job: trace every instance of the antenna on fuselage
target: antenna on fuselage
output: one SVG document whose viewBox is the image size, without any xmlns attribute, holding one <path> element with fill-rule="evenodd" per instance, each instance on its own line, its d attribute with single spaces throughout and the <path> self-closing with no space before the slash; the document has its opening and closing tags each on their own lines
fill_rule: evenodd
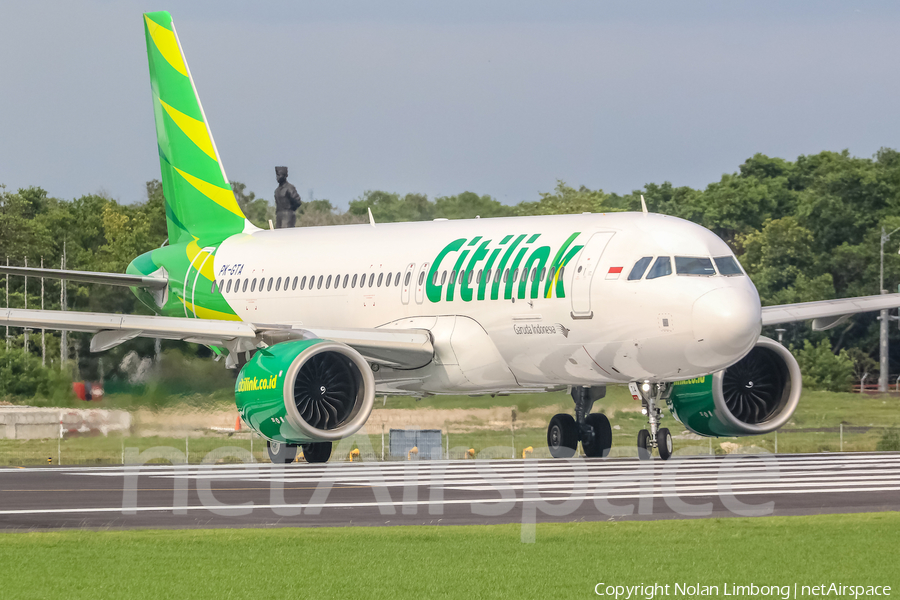
<svg viewBox="0 0 900 600">
<path fill-rule="evenodd" d="M 374 227 L 376 226 L 374 218 L 370 207 L 367 208 L 368 212 L 369 221 L 371 226 Z"/>
<path fill-rule="evenodd" d="M 641 201 L 642 211 L 645 215 L 648 214 L 648 209 L 643 195 L 640 195 Z"/>
</svg>

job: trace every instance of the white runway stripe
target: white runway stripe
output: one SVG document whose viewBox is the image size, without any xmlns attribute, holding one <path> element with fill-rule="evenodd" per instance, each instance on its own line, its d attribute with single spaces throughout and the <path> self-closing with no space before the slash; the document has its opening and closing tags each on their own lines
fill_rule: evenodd
<svg viewBox="0 0 900 600">
<path fill-rule="evenodd" d="M 439 505 L 482 504 L 577 501 L 608 501 L 644 498 L 707 498 L 754 495 L 768 497 L 795 495 L 882 492 L 900 491 L 900 453 L 781 455 L 689 458 L 675 461 L 599 460 L 570 460 L 434 461 L 410 463 L 298 464 L 279 466 L 270 464 L 230 465 L 150 465 L 139 467 L 36 468 L 0 470 L 0 483 L 4 474 L 53 473 L 62 477 L 121 477 L 139 472 L 142 477 L 161 479 L 305 485 L 309 490 L 322 484 L 334 494 L 357 488 L 381 488 L 388 496 L 383 500 L 319 502 L 311 504 L 254 504 L 252 509 L 302 509 L 430 506 Z M 0 515 L 176 511 L 172 505 L 144 507 L 124 511 L 122 507 L 73 507 L 0 510 Z M 435 490 L 470 495 L 464 498 L 418 500 L 418 495 L 432 495 Z M 215 507 L 192 505 L 177 510 L 232 510 Z M 404 488 L 402 495 L 384 488 Z M 405 498 L 395 500 L 391 494 Z"/>
<path fill-rule="evenodd" d="M 552 502 L 601 500 L 605 501 L 648 498 L 709 498 L 714 495 L 706 493 L 678 493 L 654 492 L 650 494 L 593 494 L 530 498 L 500 499 L 495 498 L 434 500 L 397 501 L 343 502 L 304 504 L 258 504 L 230 507 L 217 507 L 200 505 L 137 507 L 125 510 L 121 507 L 69 508 L 0 510 L 0 515 L 27 515 L 81 513 L 124 513 L 213 510 L 226 516 L 229 512 L 244 513 L 249 506 L 252 510 L 265 509 L 291 509 L 358 508 L 392 506 L 396 507 L 471 504 L 495 505 L 504 503 L 521 504 Z M 786 490 L 778 494 L 845 493 L 850 490 L 839 488 L 826 488 L 817 490 Z M 900 486 L 880 488 L 864 487 L 852 490 L 859 492 L 867 492 L 900 491 Z M 759 491 L 744 491 L 736 490 L 730 494 L 734 496 L 759 495 Z"/>
</svg>

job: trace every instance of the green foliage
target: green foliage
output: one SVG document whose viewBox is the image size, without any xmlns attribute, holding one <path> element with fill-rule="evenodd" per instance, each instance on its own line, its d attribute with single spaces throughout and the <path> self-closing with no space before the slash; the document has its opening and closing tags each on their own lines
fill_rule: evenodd
<svg viewBox="0 0 900 600">
<path fill-rule="evenodd" d="M 275 218 L 275 208 L 262 198 L 257 198 L 253 192 L 246 190 L 246 185 L 240 182 L 231 182 L 231 186 L 237 201 L 245 216 L 256 226 L 264 229 L 268 229 L 268 221 Z"/>
<path fill-rule="evenodd" d="M 846 350 L 841 350 L 838 354 L 833 353 L 830 341 L 826 338 L 814 345 L 809 340 L 805 340 L 802 349 L 792 349 L 801 369 L 804 387 L 814 390 L 841 391 L 849 391 L 852 387 L 854 376 L 854 366 L 852 358 L 848 355 Z"/>
<path fill-rule="evenodd" d="M 876 448 L 877 451 L 900 451 L 900 432 L 896 429 L 885 429 L 880 439 L 877 443 Z"/>
<path fill-rule="evenodd" d="M 600 213 L 605 212 L 614 212 L 620 210 L 611 204 L 612 197 L 601 190 L 591 190 L 584 186 L 575 189 L 559 179 L 553 193 L 540 193 L 540 200 L 536 202 L 522 202 L 516 206 L 516 214 L 523 215 L 579 214 L 586 212 Z"/>
<path fill-rule="evenodd" d="M 880 439 L 876 445 L 876 451 L 900 451 L 900 432 L 896 429 L 885 429 Z"/>
<path fill-rule="evenodd" d="M 12 346 L 8 349 L 4 343 L 0 348 L 0 399 L 17 402 L 26 401 L 31 404 L 41 404 L 45 401 L 65 401 L 72 396 L 72 381 L 68 374 L 55 368 L 42 366 L 40 358 L 25 353 L 19 348 Z"/>
</svg>

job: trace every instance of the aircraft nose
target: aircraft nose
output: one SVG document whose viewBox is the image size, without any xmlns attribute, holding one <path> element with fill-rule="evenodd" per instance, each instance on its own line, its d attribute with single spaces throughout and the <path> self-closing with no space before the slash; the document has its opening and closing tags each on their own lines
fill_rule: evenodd
<svg viewBox="0 0 900 600">
<path fill-rule="evenodd" d="M 723 287 L 705 293 L 694 302 L 692 313 L 692 323 L 695 339 L 702 348 L 710 360 L 725 364 L 744 356 L 757 342 L 761 329 L 761 310 L 758 295 L 752 290 L 739 287 Z"/>
</svg>

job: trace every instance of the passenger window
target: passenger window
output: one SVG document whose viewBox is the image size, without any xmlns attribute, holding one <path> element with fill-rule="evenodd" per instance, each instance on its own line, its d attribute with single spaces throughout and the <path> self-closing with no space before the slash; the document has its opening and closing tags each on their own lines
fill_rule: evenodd
<svg viewBox="0 0 900 600">
<path fill-rule="evenodd" d="M 666 256 L 661 256 L 656 259 L 647 276 L 648 280 L 670 275 L 672 272 L 670 257 Z"/>
<path fill-rule="evenodd" d="M 381 287 L 383 279 L 383 273 L 382 273 L 378 275 L 377 283 L 377 287 Z"/>
<path fill-rule="evenodd" d="M 443 271 L 441 279 L 441 285 L 444 285 L 446 281 L 447 277 L 447 270 Z"/>
<path fill-rule="evenodd" d="M 230 293 L 232 284 L 232 280 L 230 279 L 229 279 L 227 284 L 226 293 Z"/>
<path fill-rule="evenodd" d="M 565 267 L 563 266 L 564 267 L 560 267 L 559 272 L 558 278 L 559 280 L 563 279 Z"/>
<path fill-rule="evenodd" d="M 652 260 L 652 257 L 643 257 L 636 262 L 628 276 L 627 280 L 631 281 L 636 280 L 640 280 L 643 276 L 647 268 Z"/>
<path fill-rule="evenodd" d="M 471 285 L 473 277 L 474 270 L 470 270 L 467 274 L 467 283 Z"/>
<path fill-rule="evenodd" d="M 296 290 L 298 282 L 298 276 L 296 276 L 293 278 L 291 290 L 293 291 Z"/>
<path fill-rule="evenodd" d="M 456 276 L 456 271 L 452 269 L 450 276 L 449 285 L 451 285 L 451 286 L 455 284 Z"/>
<path fill-rule="evenodd" d="M 276 292 L 280 290 L 282 279 L 280 276 L 276 281 L 275 290 Z"/>
<path fill-rule="evenodd" d="M 503 282 L 506 282 L 508 279 L 509 273 L 509 269 L 506 269 L 503 274 Z"/>
<path fill-rule="evenodd" d="M 411 272 L 407 272 L 405 277 L 404 280 L 404 287 L 409 286 L 409 285 L 411 278 Z"/>
<path fill-rule="evenodd" d="M 354 275 L 351 282 L 351 288 L 355 288 L 357 282 L 358 276 L 359 275 L 355 274 Z"/>
<path fill-rule="evenodd" d="M 225 289 L 225 281 L 223 278 L 219 283 L 218 288 L 220 291 L 224 291 Z"/>
<path fill-rule="evenodd" d="M 711 276 L 716 274 L 715 270 L 710 259 L 706 257 L 685 257 L 675 256 L 676 273 L 679 275 L 688 275 Z"/>
<path fill-rule="evenodd" d="M 513 280 L 514 282 L 518 280 L 519 270 L 520 269 L 516 268 L 513 273 Z"/>
<path fill-rule="evenodd" d="M 318 276 L 317 287 L 316 285 L 317 289 L 321 289 L 322 288 L 323 280 L 323 276 L 319 275 L 321 276 Z"/>
<path fill-rule="evenodd" d="M 303 276 L 300 283 L 300 289 L 301 291 L 305 289 L 307 278 L 306 276 Z"/>
<path fill-rule="evenodd" d="M 364 273 L 360 275 L 360 276 L 359 286 L 362 287 L 360 288 L 365 287 L 366 279 L 366 274 Z"/>
<path fill-rule="evenodd" d="M 714 260 L 720 274 L 724 276 L 728 276 L 741 275 L 742 273 L 740 267 L 734 257 L 730 256 L 724 256 L 722 257 L 715 257 Z"/>
<path fill-rule="evenodd" d="M 242 290 L 242 292 L 246 292 L 248 287 L 249 280 L 247 279 L 245 279 L 243 283 Z"/>
<path fill-rule="evenodd" d="M 398 286 L 400 283 L 401 276 L 401 272 L 397 272 L 394 279 L 394 286 Z"/>
<path fill-rule="evenodd" d="M 484 270 L 479 270 L 477 276 L 478 281 L 480 282 L 482 281 L 483 271 Z"/>
<path fill-rule="evenodd" d="M 424 269 L 420 274 L 418 282 L 419 287 L 420 286 L 423 284 L 425 274 Z M 436 279 L 436 275 L 435 273 L 435 277 Z"/>
<path fill-rule="evenodd" d="M 343 281 L 342 287 L 345 288 L 347 288 L 349 279 L 349 274 L 345 274 Z"/>
<path fill-rule="evenodd" d="M 211 293 L 214 294 L 216 293 L 217 289 L 217 284 L 214 280 L 212 283 L 211 289 Z"/>
<path fill-rule="evenodd" d="M 235 280 L 234 292 L 237 293 L 240 291 L 240 285 L 241 281 L 239 278 Z"/>
<path fill-rule="evenodd" d="M 331 284 L 332 278 L 332 277 L 330 274 L 327 278 L 325 286 L 326 289 L 329 289 Z"/>
<path fill-rule="evenodd" d="M 542 281 L 545 277 L 546 271 L 546 267 L 545 267 L 541 269 L 541 273 L 540 278 Z"/>
<path fill-rule="evenodd" d="M 432 279 L 433 279 L 432 284 L 435 285 L 437 284 L 438 276 L 438 272 L 435 272 Z"/>
<path fill-rule="evenodd" d="M 368 287 L 373 287 L 375 275 L 373 272 L 372 274 L 370 274 L 368 282 Z"/>
</svg>

